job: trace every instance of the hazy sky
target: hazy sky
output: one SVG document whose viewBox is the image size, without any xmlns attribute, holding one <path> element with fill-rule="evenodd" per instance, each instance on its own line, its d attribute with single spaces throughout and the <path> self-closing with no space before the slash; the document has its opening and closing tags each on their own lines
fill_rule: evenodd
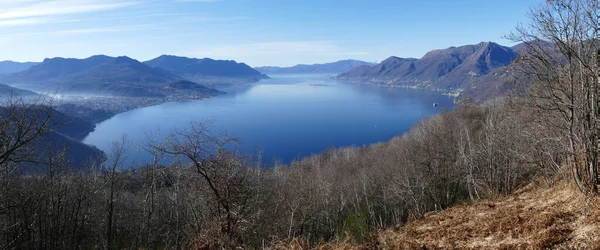
<svg viewBox="0 0 600 250">
<path fill-rule="evenodd" d="M 139 60 L 147 60 L 163 54 L 172 54 L 191 57 L 209 57 L 219 59 L 230 59 L 245 62 L 252 66 L 275 65 L 287 66 L 302 63 L 319 63 L 351 58 L 369 61 L 380 61 L 392 55 L 403 57 L 420 57 L 429 50 L 493 40 L 504 45 L 511 45 L 501 37 L 508 33 L 520 22 L 527 22 L 526 14 L 531 6 L 539 4 L 541 0 L 316 0 L 0 0 L 0 60 L 40 61 L 48 57 L 66 57 L 85 58 L 99 53 L 113 56 L 126 55 Z"/>
</svg>

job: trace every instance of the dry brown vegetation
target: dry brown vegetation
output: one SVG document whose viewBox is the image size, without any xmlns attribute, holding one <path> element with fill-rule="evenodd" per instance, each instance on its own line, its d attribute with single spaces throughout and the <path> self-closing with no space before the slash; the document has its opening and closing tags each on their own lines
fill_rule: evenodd
<svg viewBox="0 0 600 250">
<path fill-rule="evenodd" d="M 558 178 L 554 184 L 548 184 L 547 180 L 542 180 L 532 183 L 510 195 L 505 195 L 492 199 L 458 205 L 439 212 L 431 212 L 421 219 L 410 222 L 403 226 L 378 231 L 373 234 L 370 241 L 359 246 L 347 241 L 336 243 L 321 243 L 312 248 L 307 243 L 297 240 L 276 245 L 271 249 L 548 249 L 600 249 L 600 198 L 585 196 L 570 182 Z"/>
<path fill-rule="evenodd" d="M 511 195 L 474 203 L 469 205 L 459 205 L 440 212 L 429 214 L 424 219 L 412 222 L 397 230 L 387 230 L 376 233 L 376 243 L 378 247 L 388 249 L 413 249 L 417 248 L 440 249 L 472 248 L 479 249 L 539 249 L 548 248 L 559 249 L 563 248 L 572 249 L 596 249 L 600 247 L 600 199 L 596 197 L 590 198 L 581 194 L 573 185 L 563 181 L 549 187 L 544 184 L 533 183 Z"/>
</svg>

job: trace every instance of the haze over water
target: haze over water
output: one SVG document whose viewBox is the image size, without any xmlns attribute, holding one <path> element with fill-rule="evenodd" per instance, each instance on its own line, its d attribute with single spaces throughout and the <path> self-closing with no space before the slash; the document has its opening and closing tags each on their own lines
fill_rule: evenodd
<svg viewBox="0 0 600 250">
<path fill-rule="evenodd" d="M 273 165 L 274 160 L 287 164 L 293 160 L 319 153 L 330 147 L 360 146 L 388 140 L 405 132 L 418 120 L 453 108 L 453 99 L 436 92 L 398 88 L 379 87 L 370 85 L 342 83 L 330 80 L 328 75 L 276 75 L 257 84 L 239 86 L 223 89 L 228 94 L 207 100 L 167 103 L 160 105 L 132 110 L 118 115 L 97 125 L 96 129 L 83 142 L 96 146 L 108 153 L 113 142 L 126 135 L 130 145 L 131 159 L 138 163 L 150 162 L 150 155 L 140 149 L 139 145 L 145 142 L 148 136 L 155 140 L 162 140 L 175 129 L 185 129 L 192 121 L 213 120 L 212 131 L 220 133 L 225 132 L 242 140 L 238 150 L 245 153 L 254 153 L 261 149 L 266 165 Z M 432 103 L 439 103 L 439 107 L 434 107 Z"/>
</svg>

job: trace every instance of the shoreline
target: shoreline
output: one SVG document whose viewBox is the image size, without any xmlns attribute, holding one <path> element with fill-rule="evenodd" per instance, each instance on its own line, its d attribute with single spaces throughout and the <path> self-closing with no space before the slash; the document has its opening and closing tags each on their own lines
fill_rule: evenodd
<svg viewBox="0 0 600 250">
<path fill-rule="evenodd" d="M 171 99 L 163 98 L 160 100 L 152 100 L 156 103 L 146 103 L 147 105 L 133 107 L 127 110 L 123 109 L 122 112 L 114 114 L 113 116 L 117 114 L 124 113 L 133 110 L 142 108 L 147 107 L 155 106 L 170 102 L 181 103 L 188 103 L 207 99 L 212 97 L 207 98 L 183 99 Z M 417 91 L 419 90 L 411 90 L 417 92 L 421 92 L 420 96 L 421 95 L 431 98 L 431 102 L 419 102 L 423 103 L 429 107 L 438 100 L 452 106 L 452 98 L 448 98 L 447 96 L 441 95 L 437 92 L 433 92 L 429 90 Z M 359 145 L 369 145 L 375 143 L 387 142 L 396 136 L 400 136 L 407 131 L 402 131 L 401 133 L 395 134 L 394 133 L 392 137 L 380 140 L 357 144 L 353 142 L 349 144 L 340 144 L 334 147 L 338 148 L 341 147 L 345 147 Z M 349 88 L 356 89 L 351 85 L 345 83 L 341 81 L 330 80 L 327 75 L 322 78 L 318 78 L 324 81 L 334 83 L 339 82 L 340 84 L 339 88 Z M 402 90 L 382 89 L 381 92 L 378 90 L 374 92 L 385 95 L 382 93 L 388 92 L 390 93 L 403 92 Z M 284 154 L 279 156 L 281 160 L 287 164 L 291 163 L 295 159 L 290 159 L 288 160 L 286 155 Z M 102 138 L 102 134 L 94 135 L 95 140 L 90 140 L 90 142 L 97 140 Z M 235 92 L 231 92 L 226 90 L 229 94 L 223 97 L 227 98 L 228 95 L 236 95 Z M 98 127 L 91 132 L 85 138 L 97 131 Z M 301 158 L 308 157 L 313 153 L 301 156 Z M 98 121 L 96 125 L 100 124 L 104 121 Z M 315 153 L 319 154 L 323 151 L 316 151 Z M 368 86 L 373 84 L 364 83 Z M 386 86 L 388 87 L 399 87 L 397 86 Z M 306 99 L 308 97 L 298 97 Z M 255 82 L 251 85 L 257 85 Z M 375 87 L 373 88 L 377 89 L 380 87 Z M 436 113 L 443 109 L 439 109 Z M 114 126 L 111 122 L 110 126 Z M 433 93 L 428 95 L 428 92 Z M 149 120 L 150 124 L 153 121 Z M 342 87 L 345 85 L 347 87 Z M 410 94 L 411 96 L 414 94 Z M 380 85 L 385 86 L 387 85 Z M 326 148 L 322 149 L 325 150 Z"/>
<path fill-rule="evenodd" d="M 433 88 L 416 85 L 400 84 L 395 84 L 387 83 L 383 81 L 375 81 L 365 80 L 365 81 L 345 79 L 340 79 L 333 77 L 329 79 L 339 82 L 351 84 L 356 84 L 371 85 L 381 87 L 398 88 L 429 91 L 438 92 L 445 96 L 453 97 L 454 104 L 458 101 L 458 97 L 463 93 L 464 89 L 457 89 L 452 91 L 446 90 L 448 89 Z"/>
<path fill-rule="evenodd" d="M 195 101 L 208 100 L 213 98 L 213 96 L 207 96 L 209 97 L 192 98 L 176 99 L 166 98 L 168 99 L 157 100 L 142 98 L 135 100 L 127 100 L 129 101 L 133 101 L 133 103 L 127 103 L 124 108 L 114 109 L 96 109 L 90 111 L 106 112 L 105 115 L 101 116 L 96 119 L 89 120 L 82 117 L 77 115 L 77 117 L 86 121 L 94 125 L 94 129 L 88 132 L 82 139 L 77 141 L 83 142 L 91 133 L 95 132 L 96 126 L 106 121 L 111 119 L 117 115 L 138 109 L 161 105 L 167 103 L 176 102 Z M 76 108 L 89 108 L 89 106 L 76 103 L 69 102 L 61 105 L 57 108 L 59 111 L 67 113 L 72 113 L 59 107 L 65 105 L 72 105 Z M 106 101 L 108 99 L 102 98 Z M 141 101 L 142 105 L 141 103 L 135 101 Z"/>
</svg>

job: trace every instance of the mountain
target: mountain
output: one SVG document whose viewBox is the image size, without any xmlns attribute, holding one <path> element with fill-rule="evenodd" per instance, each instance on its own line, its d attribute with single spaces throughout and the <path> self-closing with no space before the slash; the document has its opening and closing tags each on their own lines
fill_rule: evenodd
<svg viewBox="0 0 600 250">
<path fill-rule="evenodd" d="M 4 84 L 0 84 L 0 99 L 8 98 L 11 97 L 15 97 L 19 98 L 20 97 L 34 97 L 38 96 L 38 94 L 34 92 L 26 90 L 15 88 Z"/>
<path fill-rule="evenodd" d="M 348 71 L 354 68 L 365 65 L 373 65 L 373 63 L 366 62 L 357 60 L 343 60 L 335 62 L 322 64 L 315 64 L 309 65 L 303 64 L 299 64 L 292 67 L 276 67 L 272 66 L 256 67 L 255 69 L 265 74 L 324 74 L 328 73 L 337 74 Z"/>
<path fill-rule="evenodd" d="M 209 83 L 217 83 L 230 81 L 235 83 L 242 82 L 255 82 L 269 77 L 264 74 L 262 74 L 244 63 L 240 63 L 230 60 L 216 60 L 208 58 L 199 59 L 167 55 L 163 55 L 154 59 L 144 62 L 148 66 L 165 69 L 187 80 L 204 84 Z"/>
<path fill-rule="evenodd" d="M 491 84 L 480 80 L 490 73 L 498 73 L 498 70 L 510 65 L 518 55 L 512 48 L 499 45 L 492 42 L 484 42 L 477 44 L 430 51 L 419 59 L 411 59 L 395 57 L 391 57 L 376 65 L 358 67 L 338 75 L 335 79 L 394 85 L 446 91 L 451 92 L 457 91 L 461 92 L 466 89 L 473 88 L 484 88 L 486 84 Z M 501 79 L 487 76 L 486 80 Z"/>
<path fill-rule="evenodd" d="M 380 63 L 376 65 L 364 65 L 356 67 L 350 70 L 345 73 L 339 75 L 338 78 L 359 79 L 365 78 L 380 77 L 384 78 L 389 77 L 401 77 L 413 71 L 414 70 L 414 66 L 413 62 L 417 59 L 407 58 L 401 58 L 393 56 L 388 58 Z"/>
<path fill-rule="evenodd" d="M 164 69 L 149 66 L 126 56 L 114 57 L 99 55 L 84 59 L 58 58 L 46 59 L 41 63 L 30 68 L 26 71 L 10 74 L 0 78 L 0 82 L 27 89 L 43 91 L 57 91 L 65 93 L 111 95 L 131 97 L 163 97 L 171 95 L 172 89 L 163 88 L 169 84 L 182 80 L 182 78 Z M 206 95 L 214 95 L 213 91 L 207 91 Z"/>
<path fill-rule="evenodd" d="M 19 72 L 24 71 L 35 65 L 39 64 L 40 63 L 34 62 L 26 62 L 20 63 L 22 62 L 6 61 L 0 61 L 0 75 L 3 74 L 7 74 Z"/>
</svg>

